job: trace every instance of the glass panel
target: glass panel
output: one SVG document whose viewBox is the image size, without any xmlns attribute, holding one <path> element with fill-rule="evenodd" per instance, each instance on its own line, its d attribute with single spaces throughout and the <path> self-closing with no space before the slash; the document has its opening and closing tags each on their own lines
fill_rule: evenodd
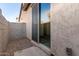
<svg viewBox="0 0 79 59">
<path fill-rule="evenodd" d="M 49 22 L 50 18 L 49 20 L 50 16 L 50 12 L 49 14 L 50 10 L 50 4 L 48 3 L 42 3 L 38 6 L 40 6 L 40 17 L 39 22 L 40 20 L 40 26 L 39 24 L 40 28 L 39 26 L 40 33 L 39 31 L 40 35 L 39 38 L 39 42 L 47 46 L 48 47 L 50 47 L 50 20 Z"/>
<path fill-rule="evenodd" d="M 37 42 L 38 42 L 38 25 L 39 17 L 38 19 L 39 15 L 39 7 L 38 6 L 40 5 L 36 4 L 33 4 L 32 11 L 32 39 Z"/>
</svg>

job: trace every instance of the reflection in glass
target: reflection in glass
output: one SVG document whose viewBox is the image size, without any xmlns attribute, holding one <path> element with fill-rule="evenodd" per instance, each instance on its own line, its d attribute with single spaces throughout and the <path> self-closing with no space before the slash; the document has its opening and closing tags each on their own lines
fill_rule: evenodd
<svg viewBox="0 0 79 59">
<path fill-rule="evenodd" d="M 40 26 L 39 24 L 40 28 L 39 26 L 40 31 L 39 34 L 40 32 L 39 41 L 39 42 L 43 44 L 48 47 L 50 47 L 50 20 L 49 22 L 50 16 L 50 4 L 48 3 L 42 3 L 39 5 L 40 7 L 39 11 L 40 9 L 40 20 L 39 18 L 40 22 Z"/>
</svg>

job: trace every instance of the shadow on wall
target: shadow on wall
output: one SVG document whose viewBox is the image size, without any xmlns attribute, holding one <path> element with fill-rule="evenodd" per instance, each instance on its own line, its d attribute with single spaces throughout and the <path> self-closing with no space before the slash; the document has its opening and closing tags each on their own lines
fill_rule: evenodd
<svg viewBox="0 0 79 59">
<path fill-rule="evenodd" d="M 13 40 L 17 39 L 26 38 L 26 24 L 24 23 L 15 23 L 11 22 L 10 24 L 9 22 L 9 40 Z"/>
</svg>

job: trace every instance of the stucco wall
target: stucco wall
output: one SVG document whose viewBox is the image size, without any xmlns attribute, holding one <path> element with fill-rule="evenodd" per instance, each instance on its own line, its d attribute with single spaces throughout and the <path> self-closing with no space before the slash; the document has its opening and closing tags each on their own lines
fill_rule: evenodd
<svg viewBox="0 0 79 59">
<path fill-rule="evenodd" d="M 23 11 L 23 9 L 21 14 L 20 21 L 22 23 L 26 23 L 26 37 L 30 39 L 32 39 L 32 7 L 30 6 L 27 11 Z"/>
<path fill-rule="evenodd" d="M 70 3 L 72 4 L 68 3 L 70 4 L 66 3 L 68 4 L 51 4 L 51 48 L 52 52 L 56 55 L 68 55 L 66 53 L 66 49 L 67 47 L 72 49 L 72 50 L 74 54 L 75 55 L 79 55 L 79 4 L 75 3 L 77 4 L 74 4 Z"/>
<path fill-rule="evenodd" d="M 27 19 L 26 17 L 27 20 L 26 25 L 27 37 L 30 39 L 32 39 L 32 7 L 29 7 L 28 11 L 27 9 Z"/>
<path fill-rule="evenodd" d="M 25 23 L 9 23 L 9 40 L 14 40 L 19 39 L 26 38 L 26 27 Z"/>
<path fill-rule="evenodd" d="M 8 41 L 8 21 L 6 21 L 6 20 L 2 14 L 0 9 L 0 51 L 2 51 L 6 50 L 6 48 Z"/>
</svg>

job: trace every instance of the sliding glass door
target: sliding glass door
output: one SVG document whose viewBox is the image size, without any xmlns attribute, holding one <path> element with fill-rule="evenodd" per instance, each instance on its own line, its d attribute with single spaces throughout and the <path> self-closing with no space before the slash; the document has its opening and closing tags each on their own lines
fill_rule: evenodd
<svg viewBox="0 0 79 59">
<path fill-rule="evenodd" d="M 39 4 L 33 4 L 32 7 L 32 39 L 37 42 L 42 44 L 48 47 L 50 47 L 50 20 L 49 22 L 50 18 L 50 4 L 48 3 L 41 3 Z"/>
<path fill-rule="evenodd" d="M 32 7 L 32 39 L 37 42 L 38 42 L 38 31 L 39 33 L 38 28 L 39 22 L 38 24 L 39 20 L 39 4 L 33 4 Z"/>
<path fill-rule="evenodd" d="M 39 13 L 40 15 L 39 18 L 40 16 L 39 21 L 39 43 L 41 43 L 46 46 L 49 47 L 50 47 L 50 4 L 48 3 L 43 3 L 39 4 L 40 9 L 39 7 Z"/>
</svg>

